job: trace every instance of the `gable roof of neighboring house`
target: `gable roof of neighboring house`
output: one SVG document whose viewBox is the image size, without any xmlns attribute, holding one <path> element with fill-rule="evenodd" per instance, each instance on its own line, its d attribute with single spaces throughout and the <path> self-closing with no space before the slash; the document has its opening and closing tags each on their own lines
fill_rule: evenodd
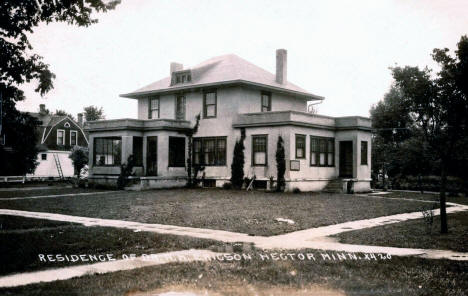
<svg viewBox="0 0 468 296">
<path fill-rule="evenodd" d="M 82 127 L 70 117 L 65 115 L 54 115 L 38 113 L 31 112 L 30 115 L 37 118 L 42 123 L 39 127 L 39 134 L 38 132 L 40 143 L 39 141 L 39 146 L 43 146 L 55 126 L 63 121 L 68 119 L 68 121 L 80 130 L 88 144 L 88 138 Z"/>
<path fill-rule="evenodd" d="M 180 84 L 171 85 L 171 77 L 167 77 L 127 94 L 122 94 L 121 97 L 134 98 L 146 95 L 171 92 L 186 89 L 205 87 L 229 84 L 244 84 L 287 93 L 310 100 L 321 100 L 324 98 L 308 92 L 298 86 L 289 82 L 283 84 L 277 83 L 275 75 L 233 54 L 229 54 L 212 58 L 201 63 L 190 69 L 185 69 L 180 71 L 191 70 L 191 81 Z"/>
</svg>

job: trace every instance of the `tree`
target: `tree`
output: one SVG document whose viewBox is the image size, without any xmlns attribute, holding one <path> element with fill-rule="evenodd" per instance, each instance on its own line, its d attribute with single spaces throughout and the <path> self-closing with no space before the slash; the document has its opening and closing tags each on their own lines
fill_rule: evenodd
<svg viewBox="0 0 468 296">
<path fill-rule="evenodd" d="M 12 145 L 14 157 L 6 157 L 7 163 L 2 163 L 2 167 L 18 165 L 23 162 L 29 163 L 24 166 L 25 171 L 29 171 L 33 166 L 30 159 L 36 159 L 37 153 L 33 148 L 26 148 L 15 145 L 24 140 L 18 139 L 28 139 L 27 146 L 35 146 L 36 140 L 31 136 L 38 123 L 27 114 L 19 114 L 16 108 L 16 102 L 24 100 L 24 93 L 18 87 L 23 84 L 34 80 L 38 83 L 35 91 L 43 96 L 53 88 L 53 80 L 55 76 L 49 69 L 49 65 L 44 63 L 41 56 L 31 53 L 32 47 L 28 39 L 28 33 L 32 33 L 34 28 L 41 23 L 62 22 L 86 27 L 98 21 L 90 16 L 95 12 L 104 12 L 114 8 L 121 1 L 83 0 L 53 1 L 4 1 L 0 2 L 0 51 L 0 95 L 3 99 L 4 127 L 4 134 L 8 139 L 19 138 L 12 141 Z M 10 133 L 12 128 L 14 132 Z"/>
<path fill-rule="evenodd" d="M 73 120 L 75 120 L 74 116 L 69 113 L 68 113 L 64 110 L 56 110 L 54 114 L 58 116 L 67 116 L 71 118 Z"/>
<path fill-rule="evenodd" d="M 105 118 L 104 112 L 102 107 L 98 108 L 97 106 L 90 105 L 92 106 L 89 106 L 84 108 L 84 116 L 86 121 L 90 121 L 106 119 Z"/>
<path fill-rule="evenodd" d="M 370 111 L 372 123 L 375 132 L 372 141 L 372 167 L 374 176 L 383 175 L 384 190 L 387 187 L 386 176 L 393 177 L 401 173 L 400 169 L 406 160 L 404 158 L 400 158 L 401 144 L 412 136 L 413 132 L 413 120 L 410 115 L 408 103 L 404 100 L 402 92 L 397 86 L 393 85 L 385 95 L 383 100 L 372 106 Z"/>
<path fill-rule="evenodd" d="M 194 127 L 189 130 L 189 131 L 185 133 L 188 138 L 188 151 L 187 168 L 188 178 L 187 187 L 191 188 L 192 187 L 194 186 L 193 178 L 196 178 L 200 167 L 198 165 L 198 167 L 194 164 L 193 153 L 193 135 L 197 133 L 199 126 L 200 118 L 200 114 L 198 114 L 195 119 L 196 121 Z M 195 168 L 195 171 L 193 172 L 193 168 Z"/>
<path fill-rule="evenodd" d="M 285 178 L 284 178 L 286 167 L 285 154 L 283 137 L 279 136 L 278 137 L 276 155 L 275 154 L 276 159 L 277 171 L 277 184 L 276 191 L 281 192 L 279 191 L 283 191 L 285 184 Z"/>
<path fill-rule="evenodd" d="M 71 150 L 71 155 L 70 153 L 69 157 L 72 161 L 74 167 L 74 171 L 75 175 L 79 178 L 80 173 L 83 167 L 88 164 L 89 158 L 89 151 L 88 147 L 86 147 L 74 146 Z"/>
<path fill-rule="evenodd" d="M 404 98 L 408 102 L 411 113 L 417 125 L 421 130 L 428 145 L 440 162 L 440 175 L 441 179 L 440 192 L 441 232 L 448 233 L 446 209 L 446 195 L 447 173 L 455 158 L 456 150 L 462 148 L 466 150 L 465 142 L 468 135 L 468 86 L 466 82 L 468 78 L 468 36 L 462 36 L 455 52 L 455 57 L 449 56 L 449 49 L 434 49 L 432 56 L 442 69 L 432 78 L 431 71 L 427 67 L 421 70 L 417 67 L 396 67 L 391 70 L 397 86 L 402 90 Z"/>
<path fill-rule="evenodd" d="M 242 130 L 240 139 L 236 141 L 234 148 L 233 155 L 233 160 L 231 166 L 231 183 L 233 187 L 237 189 L 241 189 L 244 181 L 244 165 L 245 161 L 244 152 L 245 147 L 244 146 L 245 132 L 246 131 Z"/>
</svg>

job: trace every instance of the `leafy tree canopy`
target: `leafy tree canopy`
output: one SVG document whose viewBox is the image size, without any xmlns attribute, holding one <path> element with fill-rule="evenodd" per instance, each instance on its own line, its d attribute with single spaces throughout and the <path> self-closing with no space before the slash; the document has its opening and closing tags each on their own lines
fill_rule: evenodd
<svg viewBox="0 0 468 296">
<path fill-rule="evenodd" d="M 91 105 L 92 106 L 89 106 L 84 108 L 84 116 L 86 121 L 91 121 L 105 119 L 105 117 L 104 112 L 102 107 L 99 107 Z"/>
<path fill-rule="evenodd" d="M 60 116 L 67 116 L 74 120 L 75 120 L 75 117 L 71 114 L 67 112 L 64 110 L 56 110 L 54 114 Z"/>
</svg>

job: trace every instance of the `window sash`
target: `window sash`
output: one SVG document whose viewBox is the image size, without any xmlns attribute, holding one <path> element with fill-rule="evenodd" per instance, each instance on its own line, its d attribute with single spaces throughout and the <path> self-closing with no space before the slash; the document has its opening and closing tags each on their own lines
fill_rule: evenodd
<svg viewBox="0 0 468 296">
<path fill-rule="evenodd" d="M 156 119 L 160 118 L 160 101 L 159 97 L 156 98 L 152 97 L 154 98 L 149 98 L 148 107 L 148 119 Z"/>
<path fill-rule="evenodd" d="M 256 136 L 252 136 L 252 165 L 256 166 L 254 165 L 266 166 L 268 161 L 267 152 L 267 136 L 265 135 L 258 135 Z"/>
<path fill-rule="evenodd" d="M 335 139 L 333 138 L 310 136 L 310 166 L 324 166 L 333 167 L 335 164 Z"/>
<path fill-rule="evenodd" d="M 70 131 L 70 145 L 73 146 L 77 145 L 77 131 Z"/>
<path fill-rule="evenodd" d="M 210 137 L 206 138 L 195 138 L 193 141 L 193 150 L 194 164 L 198 165 L 213 166 L 222 166 L 226 165 L 226 137 Z"/>
<path fill-rule="evenodd" d="M 177 95 L 179 96 L 176 96 L 176 119 L 180 120 L 184 120 L 185 118 L 185 96 L 181 95 Z"/>
<path fill-rule="evenodd" d="M 296 135 L 296 159 L 303 159 L 305 158 L 305 154 L 306 136 L 304 135 Z"/>
<path fill-rule="evenodd" d="M 204 118 L 209 118 L 216 117 L 217 115 L 217 93 L 214 91 L 210 91 L 212 92 L 208 92 L 204 93 Z"/>
<path fill-rule="evenodd" d="M 261 98 L 261 112 L 266 112 L 271 111 L 271 94 L 263 92 L 262 91 Z"/>
<path fill-rule="evenodd" d="M 65 145 L 65 130 L 57 130 L 57 145 Z"/>
<path fill-rule="evenodd" d="M 121 138 L 110 137 L 112 138 L 95 138 L 94 141 L 94 165 L 99 166 L 116 166 L 121 164 Z"/>
</svg>

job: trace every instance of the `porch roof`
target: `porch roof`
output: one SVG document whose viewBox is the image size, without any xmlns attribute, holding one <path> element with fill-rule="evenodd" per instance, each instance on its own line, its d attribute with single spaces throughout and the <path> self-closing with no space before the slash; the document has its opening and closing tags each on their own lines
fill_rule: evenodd
<svg viewBox="0 0 468 296">
<path fill-rule="evenodd" d="M 190 122 L 184 120 L 162 119 L 154 119 L 148 120 L 132 119 L 127 118 L 123 119 L 91 121 L 87 122 L 85 129 L 90 132 L 104 131 L 127 130 L 147 131 L 152 130 L 167 130 L 188 131 L 191 129 Z"/>
<path fill-rule="evenodd" d="M 291 125 L 332 130 L 345 130 L 358 129 L 371 131 L 371 120 L 368 118 L 359 116 L 339 117 L 333 117 L 302 112 L 294 111 L 277 111 L 275 112 L 264 112 L 239 114 L 233 123 L 233 128 L 251 127 L 278 126 Z"/>
</svg>

